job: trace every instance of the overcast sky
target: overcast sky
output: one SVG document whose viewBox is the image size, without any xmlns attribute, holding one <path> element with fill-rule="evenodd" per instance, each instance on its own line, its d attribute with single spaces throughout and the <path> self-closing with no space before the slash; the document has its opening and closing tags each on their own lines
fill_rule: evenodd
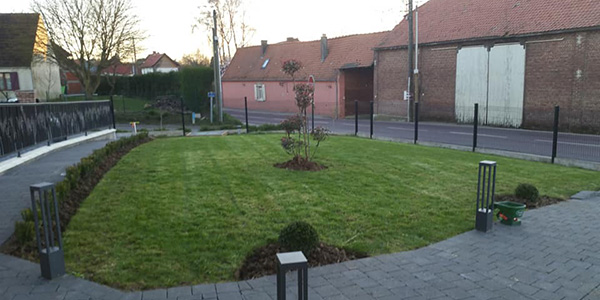
<svg viewBox="0 0 600 300">
<path fill-rule="evenodd" d="M 302 41 L 317 40 L 323 33 L 329 37 L 391 30 L 402 18 L 405 5 L 403 0 L 371 0 L 367 1 L 347 0 L 305 0 L 301 1 L 275 0 L 243 0 L 246 6 L 248 24 L 257 30 L 250 45 L 258 45 L 262 39 L 272 43 L 284 41 L 288 37 L 296 37 Z M 200 14 L 200 7 L 207 1 L 203 0 L 173 0 L 167 1 L 145 0 L 131 0 L 140 19 L 142 29 L 146 31 L 148 36 L 141 46 L 145 49 L 137 57 L 144 57 L 153 51 L 167 54 L 174 59 L 179 60 L 181 56 L 199 49 L 208 56 L 212 56 L 205 29 L 201 27 L 192 31 L 195 20 Z M 0 8 L 1 13 L 30 12 L 28 1 L 6 1 Z M 415 0 L 421 4 L 424 0 Z"/>
</svg>

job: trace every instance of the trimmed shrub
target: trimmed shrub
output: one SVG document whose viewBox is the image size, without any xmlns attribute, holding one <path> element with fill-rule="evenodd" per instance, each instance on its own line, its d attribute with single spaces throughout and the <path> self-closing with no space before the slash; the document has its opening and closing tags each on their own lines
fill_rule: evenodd
<svg viewBox="0 0 600 300">
<path fill-rule="evenodd" d="M 520 183 L 515 190 L 515 196 L 522 199 L 526 200 L 530 202 L 537 202 L 539 199 L 539 193 L 538 189 L 534 186 L 530 184 L 526 183 Z"/>
<path fill-rule="evenodd" d="M 35 237 L 35 225 L 33 221 L 15 221 L 15 234 L 17 241 L 19 245 L 24 246 L 34 241 Z"/>
<path fill-rule="evenodd" d="M 180 72 L 180 81 L 181 93 L 186 107 L 196 112 L 208 112 L 210 109 L 210 101 L 207 97 L 208 92 L 213 89 L 212 84 L 214 76 L 212 68 L 206 67 L 183 67 Z"/>
<path fill-rule="evenodd" d="M 308 256 L 312 250 L 318 246 L 319 238 L 317 231 L 309 223 L 302 221 L 297 221 L 288 225 L 281 230 L 278 241 L 282 248 L 286 251 L 302 251 L 306 257 Z"/>
</svg>

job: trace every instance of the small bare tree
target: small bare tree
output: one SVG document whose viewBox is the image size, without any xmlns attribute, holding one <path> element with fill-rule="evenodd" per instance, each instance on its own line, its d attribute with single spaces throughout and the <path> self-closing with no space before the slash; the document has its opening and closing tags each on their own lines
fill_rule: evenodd
<svg viewBox="0 0 600 300">
<path fill-rule="evenodd" d="M 103 70 L 111 65 L 111 57 L 128 57 L 134 50 L 133 39 L 143 39 L 142 33 L 138 28 L 139 21 L 133 12 L 130 0 L 33 0 L 32 8 L 36 12 L 40 13 L 45 21 L 49 37 L 49 45 L 52 49 L 51 53 L 62 69 L 73 73 L 85 88 L 85 95 L 87 99 L 91 99 L 102 79 L 100 75 Z"/>
</svg>

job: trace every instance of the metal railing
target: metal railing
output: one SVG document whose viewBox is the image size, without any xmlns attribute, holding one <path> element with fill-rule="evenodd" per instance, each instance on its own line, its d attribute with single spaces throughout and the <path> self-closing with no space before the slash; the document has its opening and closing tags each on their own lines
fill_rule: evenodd
<svg viewBox="0 0 600 300">
<path fill-rule="evenodd" d="M 100 101 L 61 102 L 26 104 L 0 104 L 0 157 L 16 152 L 19 157 L 25 149 L 41 143 L 51 144 L 55 142 L 65 140 L 70 136 L 81 134 L 85 134 L 89 131 L 101 128 L 112 128 L 114 119 L 111 101 Z"/>
</svg>

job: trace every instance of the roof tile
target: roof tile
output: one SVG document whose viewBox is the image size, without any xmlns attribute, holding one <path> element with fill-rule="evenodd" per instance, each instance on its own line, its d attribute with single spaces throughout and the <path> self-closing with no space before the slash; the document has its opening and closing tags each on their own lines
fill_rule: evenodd
<svg viewBox="0 0 600 300">
<path fill-rule="evenodd" d="M 372 65 L 374 56 L 372 48 L 380 43 L 382 38 L 389 32 L 354 35 L 328 39 L 328 57 L 321 63 L 321 40 L 302 42 L 285 42 L 268 45 L 264 57 L 262 57 L 262 46 L 239 48 L 223 76 L 223 81 L 258 80 L 289 80 L 290 78 L 281 71 L 282 63 L 287 60 L 292 59 L 300 61 L 303 66 L 299 73 L 299 78 L 314 75 L 316 80 L 323 81 L 334 80 L 338 69 L 348 67 L 366 67 Z M 269 58 L 269 62 L 265 68 L 261 68 L 263 64 Z"/>
<path fill-rule="evenodd" d="M 430 0 L 418 9 L 419 13 L 419 43 L 445 42 L 471 39 L 516 36 L 533 33 L 542 33 L 569 29 L 586 28 L 600 26 L 600 0 Z M 401 23 L 394 28 L 383 40 L 378 48 L 405 46 L 408 42 L 408 23 L 405 18 Z"/>
</svg>

